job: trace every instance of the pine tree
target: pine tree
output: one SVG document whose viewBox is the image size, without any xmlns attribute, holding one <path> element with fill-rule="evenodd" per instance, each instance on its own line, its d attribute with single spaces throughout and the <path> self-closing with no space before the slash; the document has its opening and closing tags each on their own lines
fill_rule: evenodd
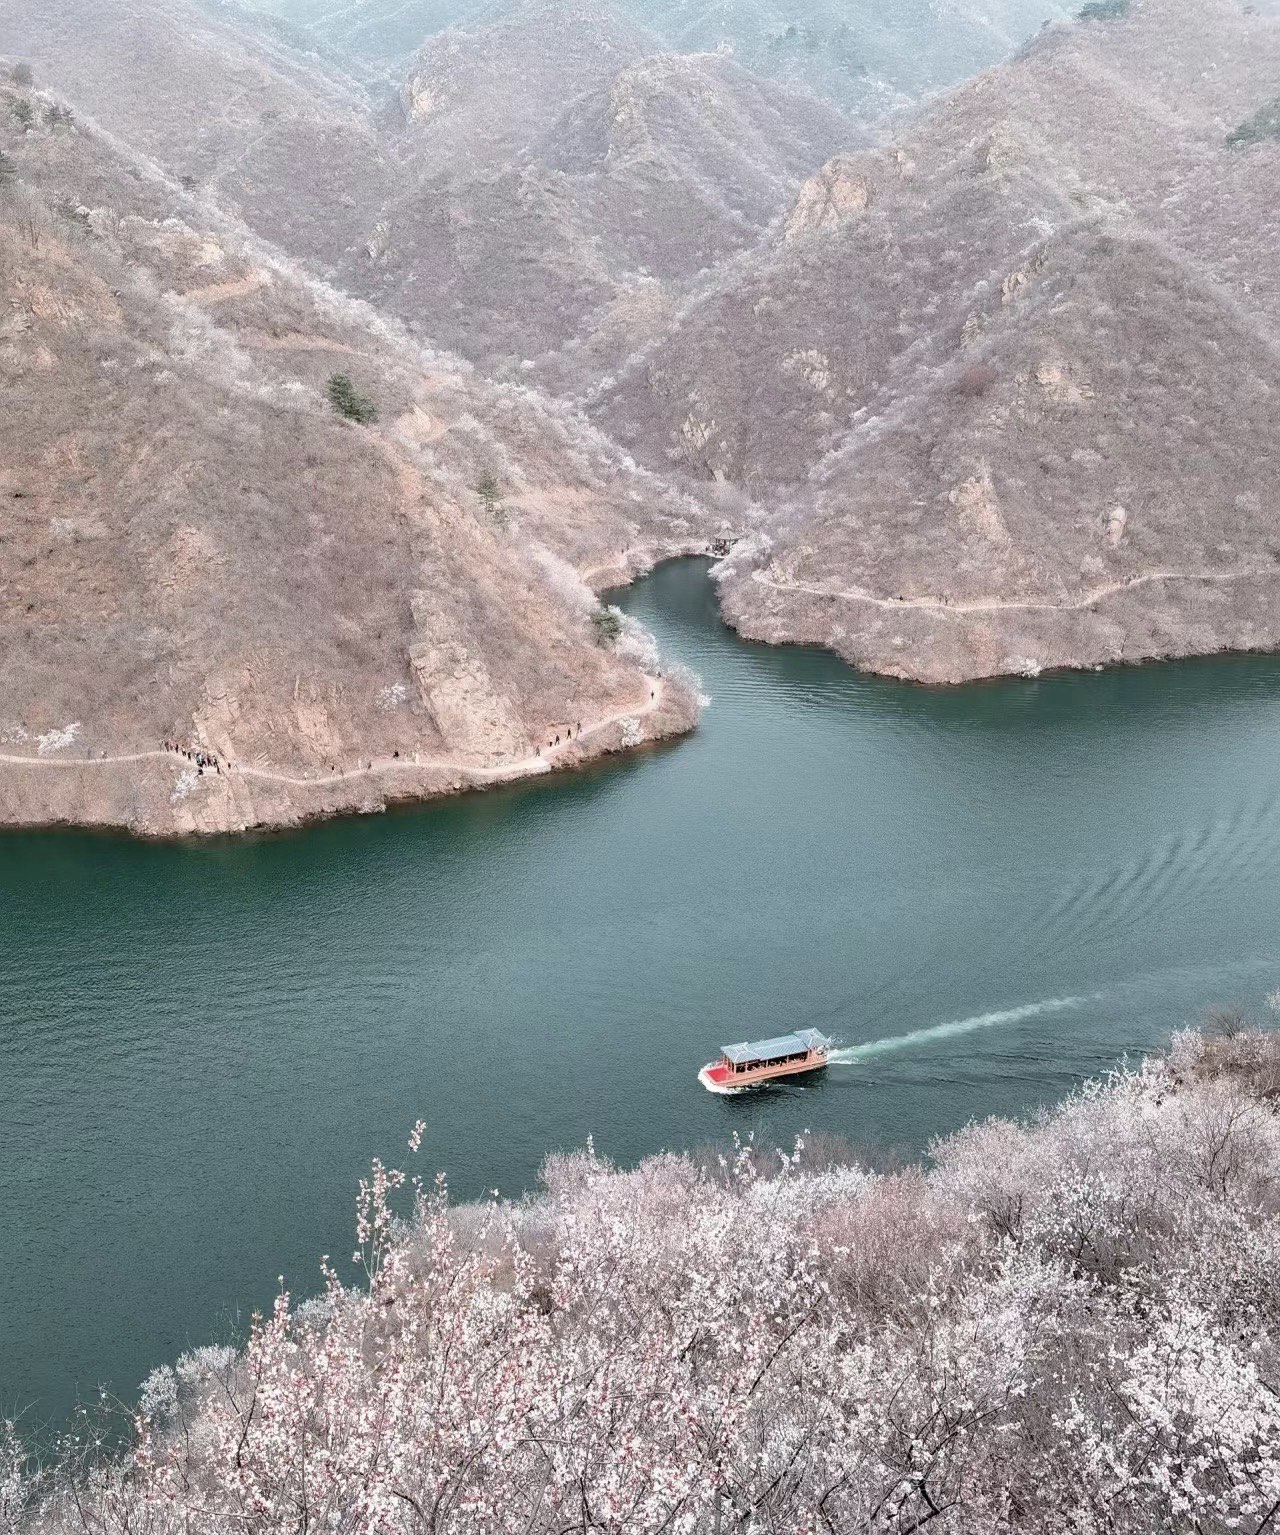
<svg viewBox="0 0 1280 1535">
<path fill-rule="evenodd" d="M 327 395 L 335 410 L 345 417 L 361 424 L 369 424 L 377 419 L 377 409 L 372 399 L 358 392 L 349 376 L 339 373 L 330 375 L 327 386 Z"/>
<path fill-rule="evenodd" d="M 507 525 L 508 515 L 503 504 L 502 493 L 499 483 L 491 471 L 486 468 L 476 485 L 476 491 L 488 516 L 501 528 Z"/>
<path fill-rule="evenodd" d="M 591 618 L 597 641 L 600 645 L 609 645 L 616 641 L 622 630 L 621 620 L 617 612 L 612 608 L 599 607 L 592 613 Z"/>
</svg>

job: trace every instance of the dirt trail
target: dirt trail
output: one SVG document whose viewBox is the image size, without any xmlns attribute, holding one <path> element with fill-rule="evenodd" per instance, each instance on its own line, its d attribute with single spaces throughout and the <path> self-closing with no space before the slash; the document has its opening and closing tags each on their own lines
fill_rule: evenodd
<svg viewBox="0 0 1280 1535">
<path fill-rule="evenodd" d="M 248 295 L 269 283 L 268 273 L 254 270 L 239 277 L 188 289 L 181 297 L 200 303 L 219 302 Z"/>
<path fill-rule="evenodd" d="M 296 787 L 313 788 L 378 777 L 385 773 L 410 773 L 437 770 L 456 772 L 482 783 L 499 782 L 548 772 L 573 758 L 570 748 L 590 739 L 612 725 L 629 718 L 641 719 L 655 712 L 664 701 L 664 679 L 644 677 L 651 696 L 638 705 L 618 710 L 585 725 L 580 734 L 534 755 L 512 762 L 481 765 L 457 759 L 434 757 L 416 762 L 409 757 L 376 759 L 371 766 L 357 767 L 306 777 L 287 774 L 272 769 L 236 763 L 230 766 L 223 762 L 221 776 L 233 781 L 238 779 L 268 781 Z M 168 759 L 177 764 L 190 761 L 183 753 L 162 748 L 139 752 L 79 757 L 34 756 L 0 752 L 0 762 L 29 767 L 69 769 L 100 768 L 155 759 Z"/>
<path fill-rule="evenodd" d="M 752 572 L 752 581 L 785 592 L 800 592 L 817 596 L 864 603 L 892 610 L 925 609 L 947 616 L 968 613 L 1012 610 L 1066 612 L 1083 610 L 1111 595 L 1155 582 L 1186 582 L 1227 583 L 1250 578 L 1276 577 L 1280 570 L 1251 568 L 1232 572 L 1203 571 L 1198 572 L 1156 571 L 1104 584 L 1090 589 L 1077 598 L 1064 601 L 987 599 L 970 602 L 951 602 L 935 597 L 883 597 L 858 587 L 834 591 L 811 583 L 777 580 L 758 570 Z"/>
<path fill-rule="evenodd" d="M 65 768 L 79 768 L 144 761 L 149 759 L 170 757 L 181 761 L 180 755 L 163 749 L 155 749 L 129 754 L 88 756 L 80 758 L 71 757 L 35 756 L 6 753 L 0 753 L 0 762 L 31 766 Z"/>
<path fill-rule="evenodd" d="M 238 337 L 240 344 L 248 350 L 275 351 L 327 351 L 361 356 L 368 355 L 355 346 L 319 335 L 313 335 L 299 332 L 280 336 L 271 336 L 261 332 L 241 332 Z"/>
</svg>

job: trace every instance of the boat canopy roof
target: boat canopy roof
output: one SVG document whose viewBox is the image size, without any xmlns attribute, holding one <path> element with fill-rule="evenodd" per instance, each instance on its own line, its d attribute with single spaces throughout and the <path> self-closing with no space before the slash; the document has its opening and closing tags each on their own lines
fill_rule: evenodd
<svg viewBox="0 0 1280 1535">
<path fill-rule="evenodd" d="M 732 1064 L 745 1064 L 775 1060 L 806 1053 L 810 1050 L 829 1046 L 831 1041 L 816 1029 L 802 1029 L 793 1033 L 761 1041 L 723 1046 L 723 1054 Z"/>
</svg>

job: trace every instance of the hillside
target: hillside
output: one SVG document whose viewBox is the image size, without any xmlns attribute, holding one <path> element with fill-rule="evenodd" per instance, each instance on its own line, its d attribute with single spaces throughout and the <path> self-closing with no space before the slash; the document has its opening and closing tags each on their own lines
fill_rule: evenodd
<svg viewBox="0 0 1280 1535">
<path fill-rule="evenodd" d="M 264 237 L 328 270 L 352 246 L 362 246 L 393 183 L 369 101 L 360 85 L 331 60 L 259 24 L 231 6 L 200 7 L 191 0 L 56 0 L 7 0 L 0 12 L 0 55 L 29 62 L 42 84 L 61 93 L 80 113 L 155 161 L 197 194 L 244 219 Z"/>
<path fill-rule="evenodd" d="M 127 1459 L 24 1484 L 16 1445 L 0 1461 L 0 1501 L 35 1535 L 78 1529 L 214 1532 L 238 1524 L 416 1532 L 432 1509 L 435 1529 L 469 1535 L 590 1528 L 611 1533 L 836 1530 L 1057 1533 L 1066 1527 L 1133 1535 L 1267 1529 L 1280 1499 L 1280 1309 L 1277 1302 L 1280 1055 L 1275 1034 L 1177 1037 L 1170 1057 L 1087 1088 L 1031 1126 L 989 1120 L 937 1144 L 929 1166 L 876 1175 L 830 1144 L 767 1155 L 746 1144 L 718 1159 L 662 1155 L 622 1173 L 588 1152 L 548 1158 L 542 1194 L 522 1202 L 450 1209 L 444 1190 L 420 1184 L 408 1227 L 392 1224 L 407 1178 L 378 1164 L 360 1187 L 356 1290 L 325 1260 L 325 1297 L 298 1307 L 283 1287 L 271 1318 L 256 1318 L 246 1350 L 204 1348 L 155 1373 L 144 1388 L 137 1444 Z"/>
<path fill-rule="evenodd" d="M 619 550 L 695 546 L 705 538 L 698 509 L 629 467 L 602 437 L 524 392 L 486 384 L 458 362 L 426 352 L 367 311 L 305 277 L 157 170 L 80 126 L 46 122 L 53 99 L 15 84 L 0 88 L 0 265 L 5 303 L 0 319 L 4 363 L 0 643 L 7 665 L 0 733 L 0 821 L 83 821 L 156 834 L 276 825 L 539 771 L 690 725 L 694 704 L 686 690 L 655 680 L 644 647 L 599 642 L 593 597 L 574 571 L 616 565 Z M 325 398 L 330 374 L 341 372 L 377 406 L 376 422 L 345 420 Z M 35 124 L 24 132 L 12 108 L 27 102 Z"/>
<path fill-rule="evenodd" d="M 599 399 L 597 421 L 642 459 L 692 480 L 729 479 L 771 507 L 767 535 L 722 571 L 725 611 L 750 635 L 827 643 L 856 664 L 926 680 L 951 681 L 998 672 L 1277 644 L 1280 628 L 1273 592 L 1279 263 L 1272 192 L 1280 144 L 1228 139 L 1273 98 L 1280 71 L 1280 25 L 1246 7 L 1175 0 L 1136 0 L 1129 17 L 1051 29 L 1015 59 L 946 97 L 890 149 L 837 157 L 802 190 L 778 237 L 721 273 Z"/>
<path fill-rule="evenodd" d="M 595 644 L 576 571 L 599 584 L 730 527 L 744 538 L 718 572 L 724 614 L 748 636 L 825 644 L 860 667 L 930 682 L 1280 644 L 1275 594 L 1280 315 L 1274 188 L 1280 146 L 1269 126 L 1280 73 L 1280 16 L 1273 2 L 1151 0 L 1040 33 L 1012 59 L 934 101 L 884 142 L 816 96 L 763 80 L 723 53 L 666 53 L 658 35 L 701 24 L 691 9 L 662 7 L 645 24 L 587 0 L 522 0 L 430 38 L 382 98 L 365 68 L 240 5 L 15 0 L 0 17 L 0 48 L 34 61 L 37 87 L 6 88 L 0 146 L 13 162 L 1 198 L 12 293 L 6 341 L 24 384 L 5 400 L 14 503 L 33 503 L 6 546 L 11 622 L 44 606 L 48 623 L 22 630 L 10 745 L 81 727 L 81 749 L 129 759 L 206 721 L 266 774 L 245 802 L 203 814 L 161 792 L 174 763 L 143 754 L 137 804 L 88 790 L 88 777 L 27 768 L 13 819 L 88 818 L 155 829 L 268 822 L 464 781 L 456 773 L 412 783 L 404 752 L 486 771 L 500 760 L 537 769 L 542 736 L 640 686 L 637 667 Z M 407 687 L 437 734 L 401 742 L 380 699 Z M 324 396 L 334 372 L 379 404 L 376 424 L 343 422 Z M 65 591 L 92 586 L 94 629 L 54 634 Z M 84 459 L 81 420 L 92 421 L 97 479 L 52 479 L 43 466 Z M 321 724 L 294 718 L 308 676 L 329 678 Z M 173 422 L 134 470 L 159 406 L 142 383 L 156 375 Z M 331 559 L 292 564 L 270 545 L 310 547 L 312 516 Z M 183 511 L 182 485 L 230 520 L 222 531 Z M 139 542 L 46 531 L 111 526 L 103 505 Z M 1031 14 L 1014 6 L 983 12 L 1011 37 Z M 210 593 L 207 602 L 151 600 L 172 582 Z M 93 653 L 105 655 L 110 687 L 86 696 Z M 344 779 L 337 759 L 377 761 L 395 766 Z"/>
<path fill-rule="evenodd" d="M 363 76 L 360 59 L 344 68 L 295 29 L 278 29 L 243 5 L 199 7 L 193 0 L 59 0 L 52 13 L 36 0 L 16 0 L 0 14 L 0 54 L 29 60 L 40 78 L 105 130 L 159 163 L 202 200 L 234 216 L 321 277 L 399 317 L 429 342 L 514 377 L 541 361 L 540 384 L 561 395 L 585 392 L 660 328 L 701 273 L 755 243 L 809 175 L 834 152 L 866 142 L 866 131 L 810 95 L 774 87 L 721 58 L 668 56 L 653 32 L 591 0 L 527 0 L 480 23 L 433 37 L 396 72 L 390 101 Z"/>
<path fill-rule="evenodd" d="M 656 330 L 697 276 L 755 243 L 809 175 L 836 150 L 863 142 L 865 136 L 833 109 L 755 79 L 724 58 L 662 55 L 653 39 L 592 7 L 539 3 L 475 32 L 450 32 L 424 49 L 410 72 L 386 132 L 399 169 L 399 190 L 381 214 L 374 241 L 339 270 L 340 283 L 421 328 L 423 333 L 485 366 L 540 367 L 532 378 L 560 392 L 584 390 Z"/>
</svg>

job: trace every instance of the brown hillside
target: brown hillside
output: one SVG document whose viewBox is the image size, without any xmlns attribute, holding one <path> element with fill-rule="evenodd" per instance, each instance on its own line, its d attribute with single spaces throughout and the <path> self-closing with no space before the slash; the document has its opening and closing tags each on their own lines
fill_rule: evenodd
<svg viewBox="0 0 1280 1535">
<path fill-rule="evenodd" d="M 821 640 L 868 666 L 948 681 L 1023 666 L 1091 662 L 1280 642 L 1272 579 L 1277 281 L 1274 187 L 1280 144 L 1230 145 L 1229 136 L 1273 97 L 1280 74 L 1280 25 L 1237 5 L 1136 0 L 1129 18 L 1053 29 L 1015 60 L 953 93 L 892 149 L 839 158 L 804 187 L 778 240 L 726 273 L 605 396 L 597 419 L 641 457 L 692 477 L 733 479 L 778 508 L 768 541 L 725 574 L 727 610 L 754 635 Z M 928 599 L 899 614 L 899 597 Z"/>
<path fill-rule="evenodd" d="M 616 564 L 619 548 L 697 544 L 699 513 L 638 474 L 575 418 L 422 352 L 364 311 L 265 256 L 248 237 L 195 224 L 187 197 L 158 174 L 139 181 L 103 142 L 81 129 L 10 129 L 12 87 L 2 93 L 3 148 L 18 171 L 0 190 L 0 351 L 8 383 L 1 401 L 0 651 L 6 658 L 0 733 L 0 820 L 116 823 L 154 834 L 272 824 L 441 791 L 567 762 L 691 722 L 687 696 L 646 680 L 646 658 L 596 643 L 590 595 L 573 570 Z M 334 370 L 377 401 L 379 421 L 365 427 L 339 417 L 323 396 Z M 225 771 L 200 774 L 165 741 L 210 753 Z M 475 489 L 486 471 L 496 479 L 503 506 L 492 516 Z M 582 722 L 583 740 L 567 746 L 567 727 Z"/>
</svg>

